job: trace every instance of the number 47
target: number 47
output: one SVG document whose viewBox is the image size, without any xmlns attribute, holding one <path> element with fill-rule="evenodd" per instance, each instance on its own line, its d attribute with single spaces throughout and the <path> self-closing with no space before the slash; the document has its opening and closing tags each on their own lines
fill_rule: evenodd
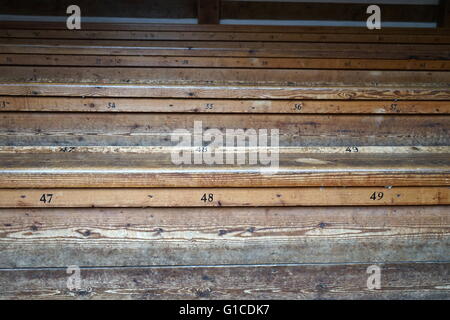
<svg viewBox="0 0 450 320">
<path fill-rule="evenodd" d="M 47 203 L 51 203 L 51 202 L 53 195 L 54 194 L 43 194 L 40 199 L 41 202 Z"/>
</svg>

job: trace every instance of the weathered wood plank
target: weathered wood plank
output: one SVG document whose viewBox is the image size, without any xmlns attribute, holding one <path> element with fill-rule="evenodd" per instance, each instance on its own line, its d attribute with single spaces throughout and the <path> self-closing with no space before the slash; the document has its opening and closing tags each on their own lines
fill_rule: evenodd
<svg viewBox="0 0 450 320">
<path fill-rule="evenodd" d="M 450 205 L 450 187 L 432 187 L 364 188 L 347 187 L 347 188 L 192 188 L 161 189 L 157 188 L 149 189 L 12 189 L 0 189 L 0 207 L 7 208 L 16 207 L 20 208 L 49 207 L 59 208 L 80 207 L 200 207 L 206 206 L 211 207 L 233 206 L 247 207 L 270 206 L 331 206 L 412 205 Z"/>
<path fill-rule="evenodd" d="M 257 58 L 235 57 L 189 57 L 145 56 L 69 55 L 5 54 L 0 54 L 0 64 L 4 65 L 55 66 L 90 66 L 113 67 L 183 67 L 190 68 L 194 67 L 217 68 L 268 68 L 273 69 L 277 68 L 282 69 L 342 69 L 385 70 L 431 70 L 439 71 L 450 70 L 450 60 L 384 60 L 362 59 L 330 59 L 292 58 Z"/>
<path fill-rule="evenodd" d="M 432 206 L 428 207 L 337 207 L 259 208 L 213 208 L 81 209 L 1 209 L 0 214 L 0 268 L 33 267 L 66 267 L 70 265 L 87 266 L 208 265 L 239 264 L 314 263 L 385 263 L 403 261 L 448 261 L 448 248 L 450 244 L 450 225 L 449 206 Z"/>
<path fill-rule="evenodd" d="M 269 42 L 255 42 L 185 41 L 105 40 L 48 39 L 4 39 L 0 39 L 0 53 L 28 53 L 51 54 L 139 55 L 154 56 L 216 56 L 279 57 L 312 58 L 344 58 L 381 59 L 420 59 L 431 60 L 435 59 L 450 60 L 450 45 L 439 44 L 435 45 L 425 44 L 392 44 L 350 43 L 315 43 Z"/>
<path fill-rule="evenodd" d="M 340 42 L 361 43 L 400 43 L 443 44 L 450 43 L 450 36 L 443 34 L 415 34 L 414 29 L 408 34 L 404 33 L 400 34 L 364 33 L 301 33 L 279 32 L 223 32 L 201 31 L 124 31 L 86 30 L 84 28 L 75 32 L 72 30 L 52 30 L 4 29 L 0 29 L 0 38 L 22 38 L 61 39 L 100 39 L 104 40 L 108 39 L 113 40 L 157 40 L 228 41 L 256 41 L 279 42 L 329 42 L 336 43 Z"/>
<path fill-rule="evenodd" d="M 159 267 L 123 268 L 84 268 L 80 270 L 82 288 L 71 290 L 67 288 L 68 275 L 65 269 L 0 270 L 0 299 L 137 299 L 256 299 L 448 299 L 450 295 L 450 263 L 410 263 L 395 264 L 379 264 L 381 275 L 381 289 L 369 290 L 367 284 L 369 264 L 357 264 L 335 265 L 331 264 L 279 266 L 275 265 L 259 266 L 242 266 L 165 268 Z M 179 310 L 173 310 L 167 314 L 178 314 Z"/>
<path fill-rule="evenodd" d="M 65 97 L 34 97 L 0 96 L 0 112 L 10 111 L 45 112 L 154 112 L 163 113 L 172 112 L 195 113 L 258 113 L 319 114 L 323 113 L 330 114 L 450 114 L 450 102 L 446 101 L 357 101 L 335 100 L 322 101 L 318 100 L 243 100 L 193 99 L 149 99 L 141 98 L 137 99 L 131 98 L 87 98 Z"/>
<path fill-rule="evenodd" d="M 325 87 L 269 86 L 210 85 L 206 84 L 200 85 L 185 84 L 181 85 L 155 84 L 157 85 L 129 84 L 103 84 L 81 83 L 36 83 L 30 82 L 22 83 L 0 82 L 0 95 L 43 96 L 66 96 L 89 97 L 123 97 L 174 98 L 231 99 L 296 99 L 315 100 L 319 99 L 336 100 L 392 100 L 396 101 L 401 100 L 450 100 L 450 88 L 444 85 L 431 88 L 425 87 L 380 87 L 376 86 L 352 87 L 348 86 L 336 87 Z"/>
<path fill-rule="evenodd" d="M 83 67 L 51 67 L 29 66 L 0 66 L 0 82 L 62 83 L 131 84 L 155 84 L 170 85 L 191 84 L 204 85 L 213 84 L 217 85 L 284 86 L 301 86 L 324 87 L 359 86 L 387 88 L 416 87 L 431 88 L 450 87 L 450 72 L 438 71 L 378 71 L 356 70 L 331 70 L 253 69 L 207 68 L 188 69 L 184 68 L 137 68 L 131 67 L 123 68 Z"/>
<path fill-rule="evenodd" d="M 5 146 L 176 146 L 180 140 L 171 141 L 176 129 L 184 128 L 187 134 L 194 134 L 194 124 L 200 122 L 197 132 L 211 128 L 219 129 L 225 135 L 227 129 L 251 129 L 255 130 L 266 129 L 270 135 L 270 129 L 278 129 L 280 147 L 322 146 L 339 147 L 358 146 L 449 146 L 449 137 L 450 117 L 441 115 L 324 115 L 296 114 L 298 115 L 254 114 L 243 117 L 239 114 L 228 114 L 219 116 L 215 114 L 195 113 L 184 114 L 172 113 L 67 113 L 30 112 L 0 112 L 0 145 Z M 253 131 L 247 131 L 248 136 L 255 135 Z"/>
<path fill-rule="evenodd" d="M 268 165 L 254 164 L 236 164 L 190 164 L 177 165 L 173 163 L 169 153 L 136 154 L 107 153 L 103 154 L 89 153 L 67 153 L 23 154 L 0 154 L 0 185 L 4 188 L 75 188 L 96 187 L 100 188 L 155 187 L 283 187 L 362 186 L 450 186 L 450 159 L 447 154 L 358 154 L 313 154 L 298 154 L 292 153 L 280 154 L 276 162 L 273 157 Z M 221 155 L 224 163 L 227 155 Z M 204 155 L 200 152 L 194 153 L 200 156 Z"/>
<path fill-rule="evenodd" d="M 299 34 L 312 33 L 345 34 L 388 34 L 409 35 L 413 34 L 418 35 L 448 35 L 449 28 L 414 28 L 384 27 L 379 30 L 369 30 L 365 27 L 357 27 L 319 26 L 284 26 L 262 25 L 210 25 L 188 24 L 169 24 L 147 23 L 103 23 L 84 22 L 82 30 L 97 31 L 103 30 L 118 31 L 136 31 L 159 32 L 175 31 L 180 32 L 212 32 L 216 33 L 220 32 L 259 33 L 295 33 Z M 48 30 L 67 30 L 66 23 L 43 21 L 0 21 L 0 29 L 18 29 L 37 30 L 41 29 Z"/>
</svg>

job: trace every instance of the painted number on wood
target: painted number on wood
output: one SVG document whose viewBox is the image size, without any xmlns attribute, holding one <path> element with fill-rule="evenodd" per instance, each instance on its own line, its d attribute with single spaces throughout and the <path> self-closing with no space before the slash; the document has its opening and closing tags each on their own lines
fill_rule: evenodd
<svg viewBox="0 0 450 320">
<path fill-rule="evenodd" d="M 294 105 L 294 110 L 299 111 L 301 111 L 303 107 L 303 104 L 302 103 L 298 103 Z"/>
<path fill-rule="evenodd" d="M 211 194 L 206 194 L 206 193 L 202 196 L 201 201 L 202 201 L 206 203 L 207 202 L 212 202 L 214 199 L 214 195 L 210 193 Z"/>
<path fill-rule="evenodd" d="M 347 147 L 346 150 L 346 152 L 351 152 L 355 153 L 359 152 L 359 149 L 356 147 Z"/>
<path fill-rule="evenodd" d="M 384 193 L 382 192 L 373 192 L 370 197 L 370 199 L 375 201 L 380 200 L 384 197 Z"/>
<path fill-rule="evenodd" d="M 41 198 L 40 199 L 41 202 L 47 203 L 51 203 L 51 202 L 53 195 L 54 194 L 42 194 Z"/>
</svg>

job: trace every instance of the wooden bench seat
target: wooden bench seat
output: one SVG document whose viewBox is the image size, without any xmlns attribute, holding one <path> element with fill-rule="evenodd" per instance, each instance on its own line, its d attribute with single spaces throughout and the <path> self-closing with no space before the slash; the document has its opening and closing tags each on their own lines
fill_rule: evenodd
<svg viewBox="0 0 450 320">
<path fill-rule="evenodd" d="M 2 166 L 0 173 L 0 185 L 7 188 L 98 187 L 235 187 L 332 186 L 450 186 L 450 159 L 447 154 L 357 154 L 302 154 L 290 153 L 280 154 L 279 170 L 271 175 L 271 166 L 251 165 L 176 165 L 172 162 L 170 153 L 137 154 L 109 153 L 111 154 L 61 152 L 63 153 L 33 154 L 0 154 L 0 162 Z"/>
<path fill-rule="evenodd" d="M 384 29 L 205 25 L 98 24 L 83 22 L 83 30 L 67 31 L 63 23 L 40 23 L 0 22 L 0 298 L 18 297 L 91 298 L 397 298 L 448 298 L 450 178 L 450 42 L 449 29 Z M 279 166 L 252 164 L 174 164 L 170 155 L 181 150 L 171 138 L 176 129 L 186 130 L 178 136 L 194 134 L 194 122 L 201 121 L 203 129 L 279 129 Z M 79 265 L 90 290 L 69 291 L 66 287 L 68 265 Z M 367 267 L 374 264 L 382 267 L 382 290 L 367 290 Z M 207 142 L 189 149 L 197 155 L 210 150 Z M 227 154 L 236 152 L 234 147 L 217 148 Z"/>
</svg>

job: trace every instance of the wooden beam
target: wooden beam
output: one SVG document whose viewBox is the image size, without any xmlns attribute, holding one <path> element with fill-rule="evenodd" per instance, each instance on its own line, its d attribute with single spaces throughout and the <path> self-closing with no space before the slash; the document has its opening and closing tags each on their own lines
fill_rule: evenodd
<svg viewBox="0 0 450 320">
<path fill-rule="evenodd" d="M 446 285 L 449 277 L 450 264 L 445 262 L 425 263 L 409 262 L 396 264 L 379 264 L 382 275 L 382 286 L 378 290 L 367 290 L 367 270 L 370 264 L 322 264 L 282 266 L 278 265 L 256 266 L 247 266 L 199 267 L 189 266 L 181 268 L 171 267 L 105 268 L 81 268 L 81 287 L 72 291 L 67 290 L 67 273 L 65 268 L 10 270 L 0 270 L 0 299 L 71 299 L 103 299 L 107 300 L 136 299 L 159 299 L 163 300 L 178 299 L 192 300 L 213 299 L 295 299 L 386 299 L 390 300 L 413 299 L 448 299 L 449 291 Z M 167 316 L 177 317 L 179 310 L 166 310 Z"/>
<path fill-rule="evenodd" d="M 392 114 L 450 114 L 450 104 L 446 101 L 360 101 L 334 100 L 260 100 L 210 99 L 181 99 L 117 98 L 95 98 L 87 97 L 83 98 L 71 97 L 36 97 L 0 96 L 0 112 L 14 111 L 27 112 L 131 112 L 147 113 L 149 112 L 164 113 L 239 113 L 262 114 L 266 113 L 287 114 L 375 114 L 379 115 Z"/>
<path fill-rule="evenodd" d="M 368 6 L 367 4 L 335 3 L 322 3 L 280 2 L 262 2 L 224 1 L 222 8 L 222 19 L 266 19 L 289 20 L 347 20 L 365 22 L 367 18 L 366 10 Z M 383 21 L 422 22 L 432 22 L 436 21 L 437 13 L 437 6 L 429 5 L 409 5 L 387 4 L 380 5 L 382 11 Z"/>
<path fill-rule="evenodd" d="M 83 29 L 76 32 L 71 30 L 21 29 L 0 29 L 0 38 L 9 38 L 69 39 L 114 40 L 141 40 L 154 41 L 158 40 L 163 41 L 171 40 L 198 41 L 242 41 L 293 42 L 330 42 L 334 43 L 338 42 L 347 43 L 409 43 L 416 44 L 421 43 L 436 44 L 440 43 L 443 44 L 450 43 L 450 35 L 440 34 L 415 34 L 413 29 L 410 34 L 403 33 L 397 34 L 363 33 L 354 31 L 353 33 L 334 32 L 331 30 L 327 33 L 323 32 L 319 33 L 313 32 L 296 33 L 290 32 L 269 32 L 261 32 L 193 31 L 186 30 L 182 31 L 133 31 L 87 30 Z"/>
<path fill-rule="evenodd" d="M 241 57 L 280 57 L 303 58 L 339 58 L 384 59 L 449 60 L 450 54 L 450 45 L 440 44 L 436 45 L 426 44 L 403 44 L 361 43 L 356 45 L 351 43 L 311 43 L 299 42 L 295 43 L 287 42 L 263 42 L 191 41 L 156 41 L 134 40 L 100 40 L 54 39 L 0 39 L 0 53 L 17 53 L 22 54 L 26 53 L 49 54 L 85 54 L 108 55 L 178 56 Z"/>
<path fill-rule="evenodd" d="M 450 205 L 450 189 L 446 187 L 413 187 L 383 188 L 345 187 L 347 188 L 208 188 L 136 189 L 0 189 L 0 208 L 41 208 L 102 207 L 229 207 L 251 207 L 270 206 L 274 207 L 305 206 L 372 206 L 389 205 L 393 206 L 416 205 Z"/>
<path fill-rule="evenodd" d="M 448 261 L 448 248 L 450 244 L 450 218 L 447 206 L 369 207 L 345 207 L 240 208 L 137 208 L 9 209 L 0 209 L 0 268 L 65 267 L 70 265 L 87 266 L 134 266 L 255 264 L 300 263 L 385 263 L 403 261 Z"/>
<path fill-rule="evenodd" d="M 219 24 L 220 18 L 221 4 L 221 0 L 197 0 L 197 8 L 198 24 Z"/>
<path fill-rule="evenodd" d="M 365 115 L 289 114 L 254 114 L 246 116 L 239 114 L 228 114 L 220 115 L 204 113 L 179 114 L 175 113 L 73 113 L 25 112 L 0 112 L 0 146 L 67 146 L 71 147 L 96 146 L 144 146 L 175 147 L 178 142 L 171 142 L 171 134 L 180 127 L 186 129 L 186 135 L 194 134 L 194 121 L 201 121 L 202 129 L 217 128 L 225 133 L 225 129 L 238 129 L 251 128 L 257 131 L 263 129 L 279 129 L 279 147 L 310 147 L 319 149 L 323 147 L 340 147 L 344 149 L 350 146 L 361 147 L 448 146 L 448 129 L 450 125 L 450 117 L 443 115 Z M 110 103 L 120 102 L 113 99 Z"/>
<path fill-rule="evenodd" d="M 50 154 L 0 154 L 0 161 L 2 165 L 0 172 L 0 185 L 4 188 L 109 188 L 172 187 L 288 187 L 363 186 L 450 186 L 450 160 L 447 154 L 362 154 L 356 155 L 350 154 L 300 154 L 292 153 L 279 155 L 279 164 L 273 168 L 256 164 L 198 165 L 193 164 L 175 165 L 169 153 L 137 154 L 128 153 L 96 154 L 62 152 Z"/>
</svg>

